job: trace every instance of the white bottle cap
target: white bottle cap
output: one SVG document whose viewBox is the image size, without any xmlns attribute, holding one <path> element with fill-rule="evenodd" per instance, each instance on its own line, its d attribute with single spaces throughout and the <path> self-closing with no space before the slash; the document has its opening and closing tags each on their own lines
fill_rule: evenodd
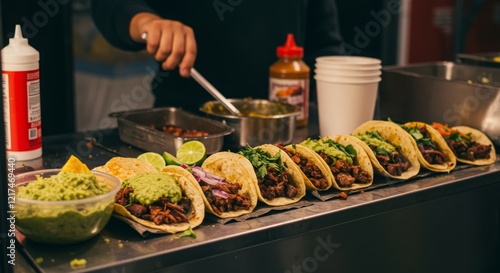
<svg viewBox="0 0 500 273">
<path fill-rule="evenodd" d="M 14 37 L 9 39 L 9 44 L 1 50 L 2 58 L 2 62 L 9 63 L 24 63 L 39 62 L 39 52 L 28 44 L 28 40 L 22 37 L 21 26 L 16 24 Z"/>
</svg>

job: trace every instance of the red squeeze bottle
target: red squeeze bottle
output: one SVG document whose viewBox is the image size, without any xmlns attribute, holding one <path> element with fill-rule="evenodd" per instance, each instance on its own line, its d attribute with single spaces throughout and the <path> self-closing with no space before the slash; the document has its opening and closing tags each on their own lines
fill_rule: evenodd
<svg viewBox="0 0 500 273">
<path fill-rule="evenodd" d="M 307 125 L 308 121 L 309 101 L 309 85 L 310 69 L 302 59 L 304 54 L 303 48 L 296 45 L 293 34 L 288 34 L 285 45 L 277 47 L 277 54 L 278 60 L 270 67 L 269 100 L 274 101 L 279 101 L 295 105 L 300 109 L 300 113 L 297 117 L 297 127 L 301 127 Z"/>
</svg>

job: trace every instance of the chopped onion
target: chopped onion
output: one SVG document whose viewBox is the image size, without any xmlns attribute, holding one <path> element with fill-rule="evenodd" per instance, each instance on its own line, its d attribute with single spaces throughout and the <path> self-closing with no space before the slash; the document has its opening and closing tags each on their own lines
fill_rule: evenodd
<svg viewBox="0 0 500 273">
<path fill-rule="evenodd" d="M 226 199 L 230 196 L 229 195 L 227 192 L 220 190 L 213 189 L 212 192 L 214 195 L 222 198 Z"/>
<path fill-rule="evenodd" d="M 218 184 L 225 184 L 225 180 L 223 177 L 204 171 L 201 167 L 197 166 L 193 166 L 192 165 L 191 170 L 194 176 L 198 182 L 202 181 L 210 185 L 214 186 Z"/>
</svg>

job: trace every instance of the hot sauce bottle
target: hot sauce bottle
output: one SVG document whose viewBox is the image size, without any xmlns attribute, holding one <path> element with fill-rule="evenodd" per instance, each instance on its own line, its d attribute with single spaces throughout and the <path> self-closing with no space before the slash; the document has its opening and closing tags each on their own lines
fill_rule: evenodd
<svg viewBox="0 0 500 273">
<path fill-rule="evenodd" d="M 293 34 L 288 34 L 285 45 L 277 47 L 277 55 L 278 59 L 270 68 L 269 100 L 274 101 L 279 101 L 297 106 L 300 112 L 297 118 L 297 127 L 301 127 L 307 125 L 308 121 L 309 99 L 309 87 L 310 69 L 302 59 L 304 53 L 303 48 L 296 45 Z"/>
</svg>

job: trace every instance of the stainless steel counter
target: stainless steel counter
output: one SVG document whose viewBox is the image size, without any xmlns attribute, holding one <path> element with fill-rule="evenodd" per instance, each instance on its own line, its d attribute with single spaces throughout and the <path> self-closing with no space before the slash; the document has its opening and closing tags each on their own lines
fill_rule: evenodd
<svg viewBox="0 0 500 273">
<path fill-rule="evenodd" d="M 480 167 L 463 167 L 448 174 L 431 174 L 403 182 L 387 181 L 381 178 L 376 179 L 372 188 L 364 191 L 349 194 L 347 200 L 335 199 L 323 202 L 310 195 L 306 197 L 313 205 L 297 209 L 275 212 L 241 222 L 218 223 L 214 217 L 207 216 L 202 225 L 195 229 L 196 238 L 185 237 L 179 238 L 174 235 L 151 235 L 143 237 L 121 220 L 113 218 L 100 234 L 87 242 L 70 246 L 49 246 L 39 244 L 20 238 L 17 249 L 19 261 L 15 272 L 177 272 L 315 272 L 499 272 L 500 234 L 500 161 L 492 165 Z M 134 156 L 141 151 L 120 142 L 115 131 L 62 136 L 44 139 L 44 156 L 42 164 L 45 168 L 59 167 L 70 153 L 78 152 L 90 167 L 101 165 L 110 157 L 118 154 Z M 71 268 L 70 263 L 74 258 L 87 260 L 86 266 L 81 268 Z M 301 129 L 296 137 L 303 139 L 308 136 L 307 129 Z M 88 137 L 97 138 L 96 145 L 89 145 Z M 36 264 L 40 257 L 44 261 Z"/>
</svg>

